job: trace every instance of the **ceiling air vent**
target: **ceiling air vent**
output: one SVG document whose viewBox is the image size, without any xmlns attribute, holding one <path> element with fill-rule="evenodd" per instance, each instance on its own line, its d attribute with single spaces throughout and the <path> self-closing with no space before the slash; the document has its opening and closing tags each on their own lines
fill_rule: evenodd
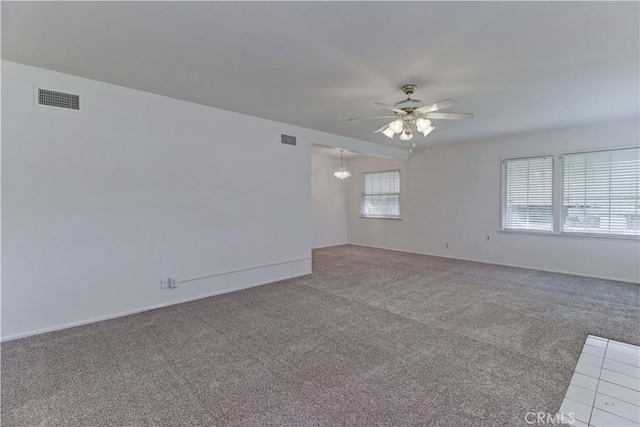
<svg viewBox="0 0 640 427">
<path fill-rule="evenodd" d="M 295 146 L 296 144 L 296 137 L 294 136 L 287 135 L 281 134 L 281 142 L 282 144 L 293 145 Z"/>
<path fill-rule="evenodd" d="M 71 110 L 80 111 L 79 99 L 79 95 L 77 95 L 60 92 L 39 88 L 37 88 L 37 105 Z"/>
</svg>

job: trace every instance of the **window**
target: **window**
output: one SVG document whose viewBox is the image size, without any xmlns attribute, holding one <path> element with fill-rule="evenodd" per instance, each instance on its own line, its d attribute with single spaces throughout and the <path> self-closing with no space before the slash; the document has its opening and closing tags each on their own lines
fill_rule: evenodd
<svg viewBox="0 0 640 427">
<path fill-rule="evenodd" d="M 504 187 L 503 230 L 524 230 L 553 232 L 553 224 L 552 195 L 553 191 L 553 156 L 544 157 L 504 160 Z"/>
<path fill-rule="evenodd" d="M 385 218 L 400 218 L 400 171 L 392 171 L 369 173 L 364 173 L 364 189 L 361 210 L 362 217 Z"/>
<path fill-rule="evenodd" d="M 554 178 L 553 156 L 503 160 L 503 184 L 502 229 L 506 231 L 533 231 L 574 236 L 586 236 L 639 239 L 640 232 L 640 148 L 635 148 L 618 149 L 560 155 L 561 167 Z M 558 192 L 554 196 L 554 187 Z"/>
<path fill-rule="evenodd" d="M 640 236 L 639 186 L 640 164 L 640 149 L 635 148 L 607 151 L 562 155 L 563 169 L 563 199 L 562 232 L 568 234 L 606 235 L 624 237 Z"/>
</svg>

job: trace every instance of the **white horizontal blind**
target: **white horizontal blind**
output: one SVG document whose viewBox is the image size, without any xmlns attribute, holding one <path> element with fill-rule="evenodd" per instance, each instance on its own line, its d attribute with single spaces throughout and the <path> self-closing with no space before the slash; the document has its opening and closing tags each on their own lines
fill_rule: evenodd
<svg viewBox="0 0 640 427">
<path fill-rule="evenodd" d="M 626 237 L 636 237 L 640 235 L 639 188 L 640 162 L 640 149 L 634 148 L 606 151 L 574 154 L 562 156 L 564 183 L 562 232 L 595 235 L 606 235 Z"/>
<path fill-rule="evenodd" d="M 505 160 L 504 165 L 505 192 L 504 198 L 503 229 L 508 230 L 553 231 L 552 195 L 553 191 L 553 156 L 532 158 Z"/>
<path fill-rule="evenodd" d="M 400 207 L 399 203 L 400 193 L 400 171 L 387 171 L 383 172 L 368 173 L 364 174 L 364 188 L 361 211 L 361 216 L 370 217 L 396 218 L 400 216 Z"/>
</svg>

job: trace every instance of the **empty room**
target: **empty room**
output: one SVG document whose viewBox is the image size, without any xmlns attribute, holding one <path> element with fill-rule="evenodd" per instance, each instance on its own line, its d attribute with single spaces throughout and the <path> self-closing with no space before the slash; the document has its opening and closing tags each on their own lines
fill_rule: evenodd
<svg viewBox="0 0 640 427">
<path fill-rule="evenodd" d="M 113 2 L 1 1 L 1 243 L 1 426 L 543 426 L 640 427 L 640 2 L 206 2 Z"/>
</svg>

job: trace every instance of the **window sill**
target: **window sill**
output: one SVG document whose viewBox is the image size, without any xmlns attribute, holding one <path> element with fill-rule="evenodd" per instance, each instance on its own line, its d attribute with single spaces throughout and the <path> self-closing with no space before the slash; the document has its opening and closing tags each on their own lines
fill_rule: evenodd
<svg viewBox="0 0 640 427">
<path fill-rule="evenodd" d="M 374 216 L 362 216 L 361 214 L 360 218 L 363 219 L 383 219 L 398 220 L 402 220 L 402 218 L 400 217 L 392 217 Z"/>
<path fill-rule="evenodd" d="M 634 242 L 637 243 L 640 241 L 640 237 L 636 236 L 623 237 L 618 235 L 612 236 L 588 234 L 570 233 L 559 233 L 543 231 L 514 230 L 499 230 L 500 233 L 511 234 L 534 235 L 556 237 L 566 238 L 593 239 L 597 240 L 620 241 Z"/>
</svg>

